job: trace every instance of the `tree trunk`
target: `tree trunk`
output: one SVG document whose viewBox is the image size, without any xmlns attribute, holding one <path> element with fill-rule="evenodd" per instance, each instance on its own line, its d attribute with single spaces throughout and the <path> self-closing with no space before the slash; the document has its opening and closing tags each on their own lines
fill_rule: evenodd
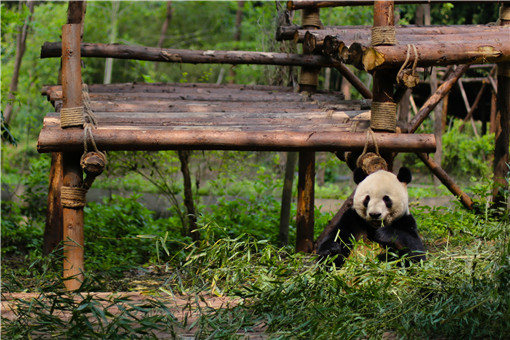
<svg viewBox="0 0 510 340">
<path fill-rule="evenodd" d="M 9 90 L 8 100 L 4 109 L 3 115 L 5 124 L 9 124 L 10 120 L 12 119 L 13 113 L 13 104 L 15 99 L 18 86 L 19 74 L 23 56 L 25 52 L 26 46 L 26 40 L 34 9 L 34 1 L 27 1 L 27 5 L 29 9 L 30 13 L 28 17 L 25 20 L 20 32 L 18 33 L 16 43 L 16 54 L 13 75 L 10 83 Z M 20 11 L 24 2 L 20 1 L 19 4 Z"/>
<path fill-rule="evenodd" d="M 166 12 L 165 19 L 162 26 L 159 41 L 158 39 L 157 47 L 162 49 L 164 41 L 166 38 L 167 30 L 173 14 L 172 1 L 167 1 L 166 6 Z M 154 63 L 154 67 L 156 71 L 157 71 L 159 63 Z"/>
<path fill-rule="evenodd" d="M 241 29 L 243 12 L 244 2 L 246 1 L 237 1 L 237 5 L 238 5 L 236 13 L 236 15 L 235 32 L 233 42 L 237 42 L 241 41 Z M 235 78 L 236 74 L 234 69 L 232 66 L 229 70 L 229 83 L 231 84 L 235 83 Z M 238 46 L 234 46 L 234 50 L 238 50 Z"/>
<path fill-rule="evenodd" d="M 109 38 L 109 43 L 115 43 L 117 36 L 118 30 L 117 26 L 118 22 L 118 17 L 120 5 L 120 1 L 115 1 L 111 2 L 111 11 L 111 24 Z M 112 75 L 113 63 L 113 58 L 107 58 L 105 62 L 104 84 L 110 84 Z"/>
<path fill-rule="evenodd" d="M 194 241 L 197 241 L 200 237 L 196 222 L 197 220 L 195 208 L 193 199 L 191 179 L 189 168 L 189 159 L 192 151 L 186 150 L 179 150 L 178 154 L 181 165 L 181 171 L 183 176 L 184 196 L 184 204 L 186 208 L 187 212 L 187 223 L 188 233 Z"/>
<path fill-rule="evenodd" d="M 295 168 L 297 160 L 297 152 L 286 152 L 287 157 L 285 166 L 284 185 L 283 183 L 282 196 L 281 209 L 280 218 L 279 233 L 279 237 L 280 247 L 288 244 L 290 215 L 292 196 L 292 191 L 294 176 Z"/>
</svg>

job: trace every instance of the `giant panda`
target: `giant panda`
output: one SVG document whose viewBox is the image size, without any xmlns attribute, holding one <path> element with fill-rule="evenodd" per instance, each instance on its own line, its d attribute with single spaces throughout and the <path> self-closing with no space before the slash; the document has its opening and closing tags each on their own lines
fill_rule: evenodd
<svg viewBox="0 0 510 340">
<path fill-rule="evenodd" d="M 357 168 L 354 172 L 354 180 L 357 185 L 353 199 L 353 204 L 343 215 L 337 224 L 326 237 L 317 241 L 317 254 L 322 258 L 338 255 L 334 261 L 337 266 L 341 266 L 349 255 L 353 245 L 353 239 L 358 239 L 363 235 L 400 256 L 407 254 L 409 258 L 414 261 L 425 260 L 425 248 L 418 233 L 416 222 L 409 210 L 407 184 L 411 182 L 412 176 L 408 168 L 402 166 L 397 175 L 387 171 L 380 170 L 366 176 L 363 170 Z"/>
</svg>

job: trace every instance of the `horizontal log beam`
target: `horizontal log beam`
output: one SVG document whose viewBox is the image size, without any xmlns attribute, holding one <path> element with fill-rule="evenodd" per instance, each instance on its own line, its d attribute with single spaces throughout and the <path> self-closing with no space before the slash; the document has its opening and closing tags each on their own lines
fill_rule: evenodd
<svg viewBox="0 0 510 340">
<path fill-rule="evenodd" d="M 328 57 L 317 55 L 307 55 L 269 52 L 239 51 L 188 50 L 182 49 L 165 49 L 150 47 L 130 45 L 87 43 L 81 43 L 81 57 L 92 57 L 126 59 L 196 64 L 201 63 L 228 64 L 259 64 L 270 65 L 293 66 L 335 67 L 340 64 L 338 61 L 332 60 Z M 47 42 L 42 46 L 41 53 L 41 58 L 61 57 L 61 42 Z"/>
<path fill-rule="evenodd" d="M 142 126 L 122 129 L 107 129 L 99 128 L 92 131 L 99 150 L 172 150 L 187 149 L 210 150 L 246 150 L 289 151 L 306 150 L 327 151 L 350 150 L 362 150 L 366 142 L 366 133 L 310 132 L 291 132 L 278 130 L 268 131 L 223 131 L 181 130 L 144 129 Z M 64 129 L 57 126 L 43 128 L 39 136 L 37 150 L 42 153 L 58 151 L 80 151 L 83 147 L 83 133 L 81 129 Z M 400 152 L 435 152 L 435 139 L 433 134 L 409 135 L 405 134 L 377 133 L 375 136 L 379 149 Z"/>
<path fill-rule="evenodd" d="M 345 0 L 331 1 L 309 0 L 299 0 L 297 1 L 288 1 L 287 6 L 288 10 L 310 9 L 317 8 L 333 7 L 348 6 L 372 6 L 374 3 L 374 1 L 366 0 Z M 393 2 L 397 5 L 402 4 L 430 4 L 455 2 L 456 3 L 473 3 L 477 1 L 470 0 L 454 0 L 456 1 L 448 0 L 396 0 Z M 510 2 L 510 1 L 506 0 L 486 0 L 477 2 L 483 3 L 506 3 Z"/>
<path fill-rule="evenodd" d="M 421 67 L 458 64 L 501 62 L 506 62 L 510 61 L 510 45 L 504 40 L 502 41 L 493 41 L 485 42 L 479 41 L 457 42 L 451 41 L 438 43 L 434 42 L 419 42 L 415 43 L 418 54 L 418 61 L 417 65 Z M 365 47 L 355 43 L 349 47 L 349 59 L 354 61 L 353 65 L 361 69 L 368 71 L 372 71 L 376 69 L 388 69 L 400 67 L 405 61 L 407 56 L 408 46 L 403 44 L 391 46 L 385 46 Z M 414 54 L 411 49 L 411 56 L 409 63 L 414 61 Z M 358 65 L 355 60 L 361 60 Z"/>
<path fill-rule="evenodd" d="M 416 36 L 445 35 L 463 35 L 470 36 L 478 35 L 493 34 L 498 32 L 503 33 L 508 32 L 508 28 L 504 29 L 504 26 L 472 25 L 452 25 L 446 26 L 442 25 L 432 26 L 424 26 L 407 25 L 403 26 L 396 26 L 396 37 L 398 41 L 404 39 L 409 40 L 413 37 L 422 38 Z M 315 30 L 312 32 L 319 40 L 323 40 L 327 35 L 338 36 L 342 36 L 347 40 L 357 39 L 360 40 L 366 40 L 366 37 L 370 37 L 371 26 L 327 26 L 323 29 Z M 305 35 L 309 30 L 294 26 L 286 26 L 286 28 L 281 30 L 286 33 L 280 37 L 284 40 L 290 40 L 294 39 L 297 42 L 302 43 Z"/>
</svg>

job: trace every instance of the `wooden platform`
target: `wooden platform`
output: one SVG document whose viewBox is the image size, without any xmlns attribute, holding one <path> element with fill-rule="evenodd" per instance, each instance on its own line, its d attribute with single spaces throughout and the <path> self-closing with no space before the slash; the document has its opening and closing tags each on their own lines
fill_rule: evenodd
<svg viewBox="0 0 510 340">
<path fill-rule="evenodd" d="M 339 92 L 320 92 L 312 95 L 296 93 L 290 88 L 270 86 L 195 84 L 159 84 L 129 83 L 128 84 L 90 85 L 89 90 L 92 109 L 98 120 L 98 128 L 93 130 L 94 139 L 101 150 L 154 150 L 177 149 L 281 150 L 302 150 L 335 151 L 345 149 L 362 149 L 366 141 L 365 132 L 369 125 L 370 115 L 370 102 L 366 100 L 355 100 L 345 101 Z M 59 113 L 62 103 L 62 86 L 47 86 L 42 91 L 54 105 L 56 112 L 47 115 L 38 141 L 38 152 L 47 152 L 81 150 L 83 146 L 83 130 L 78 128 L 61 129 Z M 385 133 L 376 135 L 380 149 L 390 148 L 394 151 L 432 152 L 436 149 L 434 135 L 414 135 Z"/>
</svg>

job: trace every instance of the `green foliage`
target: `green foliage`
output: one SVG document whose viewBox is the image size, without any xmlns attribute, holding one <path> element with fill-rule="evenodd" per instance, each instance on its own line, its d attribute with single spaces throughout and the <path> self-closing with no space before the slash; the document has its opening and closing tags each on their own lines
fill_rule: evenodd
<svg viewBox="0 0 510 340">
<path fill-rule="evenodd" d="M 462 122 L 456 121 L 443 136 L 443 160 L 442 164 L 443 168 L 449 172 L 459 175 L 468 176 L 467 180 L 471 177 L 475 177 L 480 178 L 489 176 L 491 171 L 490 164 L 487 160 L 494 153 L 494 134 L 487 134 L 479 137 L 466 133 L 460 133 L 457 128 Z"/>
<path fill-rule="evenodd" d="M 25 188 L 24 192 L 17 198 L 17 201 L 7 201 L 1 203 L 2 213 L 1 227 L 2 235 L 2 255 L 8 254 L 25 255 L 33 251 L 37 251 L 41 248 L 42 240 L 42 234 L 47 202 L 47 198 L 48 178 L 45 174 L 49 166 L 49 156 L 43 156 L 37 159 L 33 159 L 28 174 L 22 177 L 21 185 Z"/>
<path fill-rule="evenodd" d="M 151 262 L 156 262 L 168 256 L 170 251 L 174 253 L 176 249 L 180 249 L 183 244 L 190 244 L 190 238 L 180 236 L 180 221 L 174 217 L 156 220 L 153 213 L 136 200 L 141 196 L 135 195 L 129 198 L 114 195 L 110 198 L 106 199 L 101 203 L 91 202 L 85 209 L 85 224 L 84 229 L 85 239 L 86 267 L 94 272 L 117 276 L 125 270 Z M 164 247 L 160 250 L 161 239 L 165 239 Z"/>
</svg>

